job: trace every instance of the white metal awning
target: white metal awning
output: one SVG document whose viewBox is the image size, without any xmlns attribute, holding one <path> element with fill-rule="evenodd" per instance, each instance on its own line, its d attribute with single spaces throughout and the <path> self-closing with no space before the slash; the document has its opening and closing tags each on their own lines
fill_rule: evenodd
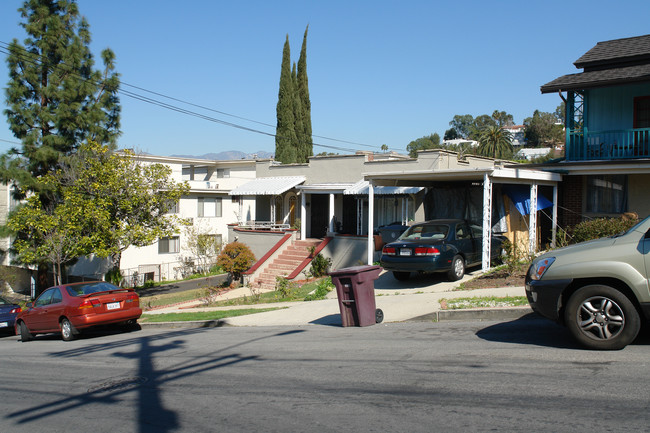
<svg viewBox="0 0 650 433">
<path fill-rule="evenodd" d="M 283 177 L 274 177 L 258 178 L 237 187 L 230 191 L 229 195 L 235 196 L 276 195 L 281 194 L 290 189 L 302 183 L 306 180 L 305 176 L 285 176 Z"/>
<path fill-rule="evenodd" d="M 396 195 L 415 194 L 423 190 L 423 187 L 418 187 L 376 186 L 374 189 L 374 195 Z M 361 180 L 343 192 L 344 195 L 367 195 L 369 190 L 369 181 Z"/>
</svg>

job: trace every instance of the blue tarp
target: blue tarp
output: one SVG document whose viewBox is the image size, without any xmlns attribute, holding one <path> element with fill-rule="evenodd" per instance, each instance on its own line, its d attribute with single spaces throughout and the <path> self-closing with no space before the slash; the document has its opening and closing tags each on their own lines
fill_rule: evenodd
<svg viewBox="0 0 650 433">
<path fill-rule="evenodd" d="M 530 212 L 530 187 L 522 185 L 503 185 L 502 190 L 511 200 L 521 215 L 528 215 Z M 545 209 L 552 206 L 554 204 L 541 194 L 538 193 L 537 200 L 537 210 Z"/>
</svg>

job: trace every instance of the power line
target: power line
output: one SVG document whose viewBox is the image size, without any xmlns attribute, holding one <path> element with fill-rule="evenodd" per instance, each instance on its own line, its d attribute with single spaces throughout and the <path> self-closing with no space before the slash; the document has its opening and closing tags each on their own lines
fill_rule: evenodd
<svg viewBox="0 0 650 433">
<path fill-rule="evenodd" d="M 189 110 L 170 104 L 133 92 L 119 88 L 118 93 L 128 97 L 166 109 L 215 123 L 239 129 L 272 137 L 277 137 L 276 134 L 267 132 L 235 123 L 226 121 Z M 270 127 L 274 127 L 274 125 L 246 118 L 221 111 L 149 90 L 133 85 L 121 81 L 120 84 L 134 89 L 204 110 L 262 125 Z M 17 54 L 20 59 L 34 65 L 38 65 L 42 64 L 35 54 L 33 54 L 21 47 L 13 47 L 20 50 L 24 54 Z M 321 136 L 312 134 L 312 136 L 332 141 L 378 149 L 378 146 Z M 329 149 L 355 153 L 356 149 L 335 146 L 314 142 L 312 145 Z M 10 44 L 0 41 L 0 53 L 10 54 L 9 48 Z M 60 69 L 62 65 L 52 65 L 47 68 L 54 69 Z M 71 73 L 80 77 L 73 69 L 64 72 Z M 89 80 L 84 77 L 80 78 L 84 80 Z"/>
</svg>

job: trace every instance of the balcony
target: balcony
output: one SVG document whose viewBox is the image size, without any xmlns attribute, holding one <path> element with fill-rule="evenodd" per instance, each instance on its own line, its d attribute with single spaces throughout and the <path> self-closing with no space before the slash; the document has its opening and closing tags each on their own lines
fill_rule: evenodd
<svg viewBox="0 0 650 433">
<path fill-rule="evenodd" d="M 613 160 L 646 158 L 650 157 L 650 128 L 622 130 L 596 131 L 592 131 L 585 128 L 582 130 L 572 130 L 568 133 L 566 149 L 566 161 Z"/>
</svg>

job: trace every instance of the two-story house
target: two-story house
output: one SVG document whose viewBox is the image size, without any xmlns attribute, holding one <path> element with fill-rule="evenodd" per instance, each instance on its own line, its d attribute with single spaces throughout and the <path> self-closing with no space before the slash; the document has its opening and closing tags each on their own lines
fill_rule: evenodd
<svg viewBox="0 0 650 433">
<path fill-rule="evenodd" d="M 573 225 L 589 217 L 621 215 L 626 212 L 636 212 L 641 218 L 650 215 L 650 203 L 648 199 L 647 186 L 650 182 L 650 35 L 599 42 L 573 64 L 583 72 L 562 76 L 542 86 L 541 93 L 558 93 L 566 104 L 566 144 L 564 160 L 535 167 L 564 174 L 560 190 L 560 226 Z"/>
</svg>

